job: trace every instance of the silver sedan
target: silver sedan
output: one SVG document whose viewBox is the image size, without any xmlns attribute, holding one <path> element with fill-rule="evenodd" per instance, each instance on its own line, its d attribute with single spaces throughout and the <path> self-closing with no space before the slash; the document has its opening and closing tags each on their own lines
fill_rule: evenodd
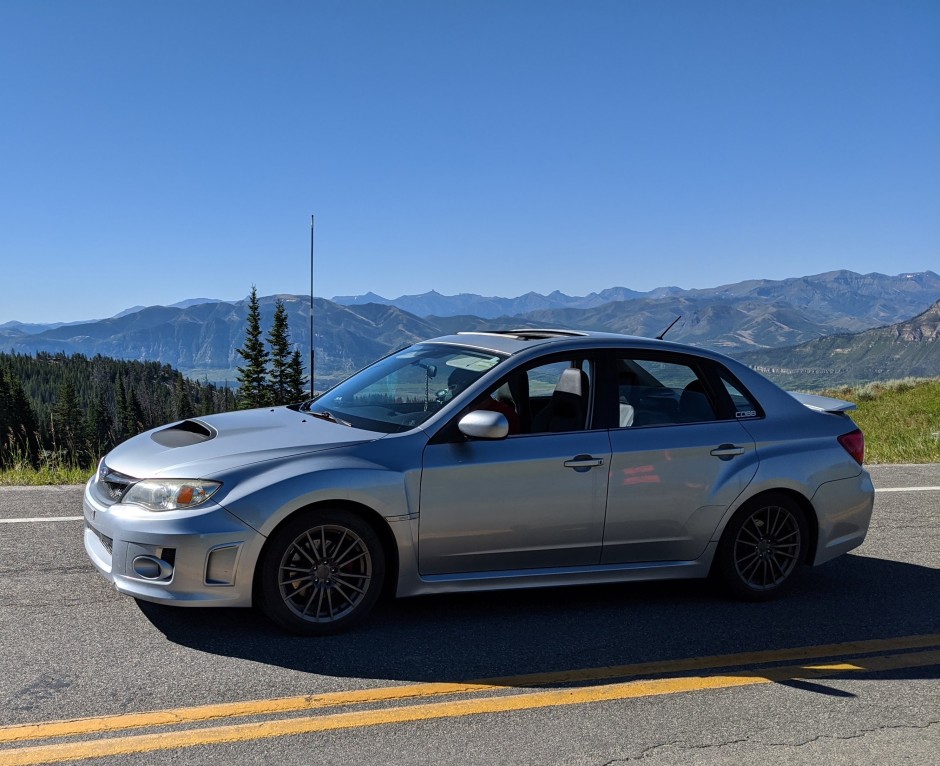
<svg viewBox="0 0 940 766">
<path fill-rule="evenodd" d="M 399 596 L 444 592 L 715 576 L 734 596 L 755 600 L 775 596 L 788 586 L 803 565 L 821 564 L 863 543 L 872 513 L 873 487 L 863 465 L 864 437 L 846 413 L 854 406 L 836 399 L 789 394 L 749 368 L 717 353 L 658 340 L 556 330 L 522 330 L 445 336 L 396 351 L 304 405 L 227 413 L 177 422 L 132 438 L 106 455 L 84 491 L 85 549 L 100 573 L 124 593 L 143 600 L 183 606 L 260 606 L 279 626 L 303 634 L 320 634 L 345 629 L 365 617 L 386 588 Z"/>
</svg>

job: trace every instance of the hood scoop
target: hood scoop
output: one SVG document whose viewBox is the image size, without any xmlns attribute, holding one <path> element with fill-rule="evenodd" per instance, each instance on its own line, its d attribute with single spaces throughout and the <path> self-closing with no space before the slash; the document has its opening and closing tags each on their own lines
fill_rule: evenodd
<svg viewBox="0 0 940 766">
<path fill-rule="evenodd" d="M 216 436 L 216 431 L 203 423 L 193 420 L 186 420 L 155 432 L 151 436 L 152 440 L 161 446 L 171 448 L 189 446 L 208 441 Z"/>
</svg>

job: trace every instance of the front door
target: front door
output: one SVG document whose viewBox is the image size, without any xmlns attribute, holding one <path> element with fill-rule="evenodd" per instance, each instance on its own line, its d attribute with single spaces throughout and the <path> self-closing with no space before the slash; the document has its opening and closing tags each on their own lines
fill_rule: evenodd
<svg viewBox="0 0 940 766">
<path fill-rule="evenodd" d="M 597 564 L 600 558 L 610 456 L 608 431 L 599 431 L 511 436 L 506 440 L 429 445 L 425 450 L 421 489 L 419 531 L 419 572 L 424 575 L 564 567 Z"/>
<path fill-rule="evenodd" d="M 502 440 L 466 440 L 457 433 L 446 443 L 430 443 L 424 452 L 419 521 L 419 568 L 421 575 L 430 575 L 554 568 L 597 564 L 600 559 L 610 459 L 610 443 L 607 429 L 591 430 L 594 366 L 589 359 L 558 356 L 512 372 L 466 409 L 493 408 L 491 395 L 499 399 L 498 409 L 510 412 L 511 435 Z"/>
</svg>

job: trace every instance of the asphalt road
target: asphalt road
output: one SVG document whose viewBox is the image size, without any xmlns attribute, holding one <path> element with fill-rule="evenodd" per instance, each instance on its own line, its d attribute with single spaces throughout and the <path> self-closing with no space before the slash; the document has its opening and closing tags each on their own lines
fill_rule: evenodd
<svg viewBox="0 0 940 766">
<path fill-rule="evenodd" d="M 633 761 L 655 764 L 733 764 L 747 762 L 799 764 L 939 763 L 940 742 L 940 465 L 871 468 L 878 492 L 872 528 L 862 549 L 804 574 L 786 598 L 765 605 L 727 601 L 702 581 L 415 598 L 389 603 L 356 633 L 310 640 L 283 635 L 252 610 L 180 610 L 144 605 L 119 595 L 91 569 L 81 545 L 81 488 L 0 488 L 0 765 L 88 759 L 94 764 L 332 763 L 446 764 L 602 764 Z M 98 717 L 56 727 L 49 722 Z M 467 681 L 495 678 L 501 681 L 468 685 Z"/>
</svg>

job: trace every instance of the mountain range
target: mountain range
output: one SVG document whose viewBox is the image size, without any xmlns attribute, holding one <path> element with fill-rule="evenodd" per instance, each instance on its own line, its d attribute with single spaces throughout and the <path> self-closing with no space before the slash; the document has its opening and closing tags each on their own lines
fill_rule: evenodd
<svg viewBox="0 0 940 766">
<path fill-rule="evenodd" d="M 555 291 L 546 296 L 531 292 L 515 298 L 488 297 L 472 294 L 446 296 L 434 291 L 388 299 L 374 293 L 358 296 L 336 296 L 331 301 L 343 305 L 352 306 L 372 303 L 391 305 L 422 317 L 434 316 L 439 317 L 470 315 L 485 319 L 516 316 L 570 309 L 594 309 L 616 303 L 639 301 L 683 300 L 698 305 L 715 302 L 746 300 L 780 302 L 803 312 L 810 318 L 823 324 L 843 322 L 845 330 L 858 330 L 910 317 L 940 297 L 940 276 L 931 271 L 890 276 L 874 273 L 864 275 L 841 269 L 817 275 L 779 280 L 751 280 L 710 288 L 685 290 L 677 287 L 661 287 L 644 293 L 619 286 L 579 297 Z"/>
<path fill-rule="evenodd" d="M 929 323 L 937 317 L 926 310 L 940 299 L 940 276 L 930 271 L 892 276 L 838 271 L 784 280 L 751 280 L 712 288 L 689 290 L 667 287 L 643 293 L 619 286 L 581 297 L 554 292 L 547 296 L 531 293 L 511 299 L 470 294 L 447 296 L 434 292 L 388 299 L 373 293 L 315 300 L 316 382 L 320 389 L 393 349 L 421 339 L 463 330 L 485 330 L 543 326 L 610 331 L 656 337 L 677 317 L 681 317 L 668 333 L 668 339 L 714 348 L 768 370 L 819 370 L 795 374 L 803 386 L 816 387 L 822 378 L 847 377 L 862 381 L 878 376 L 899 377 L 922 369 L 940 375 L 939 345 Z M 0 325 L 0 351 L 33 354 L 37 352 L 95 355 L 164 362 L 191 376 L 233 384 L 246 325 L 247 301 L 230 302 L 200 297 L 171 306 L 135 307 L 108 319 L 52 325 L 9 323 Z M 261 297 L 262 326 L 269 329 L 276 297 L 284 301 L 288 313 L 291 335 L 298 348 L 309 349 L 310 327 L 309 297 L 283 295 Z M 900 348 L 887 343 L 892 331 L 899 337 L 921 337 Z M 859 332 L 865 336 L 858 343 L 869 343 L 867 352 L 850 340 Z M 908 330 L 883 327 L 915 322 Z M 826 364 L 827 354 L 843 361 Z"/>
<path fill-rule="evenodd" d="M 837 334 L 787 348 L 757 350 L 736 354 L 738 359 L 767 375 L 786 388 L 822 388 L 862 382 L 909 377 L 940 377 L 940 300 L 924 312 L 910 320 L 853 334 Z"/>
</svg>

